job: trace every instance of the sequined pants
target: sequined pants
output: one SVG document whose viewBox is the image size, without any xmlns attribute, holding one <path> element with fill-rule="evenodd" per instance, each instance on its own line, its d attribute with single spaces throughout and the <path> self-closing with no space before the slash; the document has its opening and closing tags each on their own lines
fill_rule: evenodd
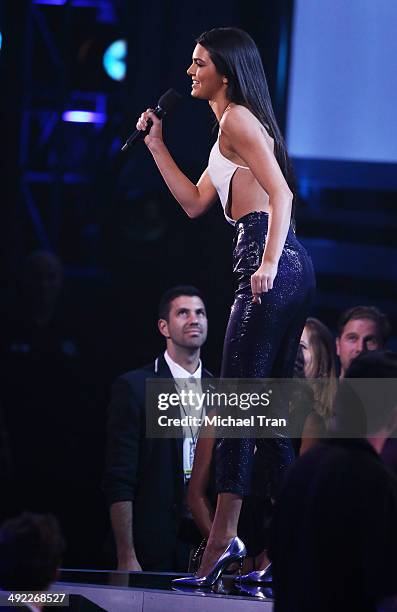
<svg viewBox="0 0 397 612">
<path fill-rule="evenodd" d="M 233 268 L 237 287 L 225 337 L 221 375 L 224 378 L 237 378 L 266 377 L 287 378 L 292 377 L 294 363 L 302 331 L 307 317 L 315 286 L 314 273 L 310 257 L 290 229 L 279 261 L 278 270 L 272 290 L 262 294 L 260 305 L 252 302 L 250 277 L 258 268 L 261 262 L 267 234 L 268 216 L 266 212 L 252 212 L 241 218 L 236 224 L 235 246 L 233 256 Z M 293 459 L 293 450 L 289 439 L 280 437 L 257 439 L 218 439 L 216 449 L 216 492 L 232 492 L 244 497 L 254 488 L 261 488 L 267 496 L 274 497 L 283 471 Z M 256 446 L 254 480 L 251 487 L 255 446 Z"/>
</svg>

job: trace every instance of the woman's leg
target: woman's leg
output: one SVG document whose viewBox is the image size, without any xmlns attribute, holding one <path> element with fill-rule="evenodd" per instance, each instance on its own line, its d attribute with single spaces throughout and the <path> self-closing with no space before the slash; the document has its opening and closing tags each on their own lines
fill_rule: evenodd
<svg viewBox="0 0 397 612">
<path fill-rule="evenodd" d="M 225 339 L 222 373 L 223 378 L 244 378 L 269 377 L 282 340 L 281 334 L 274 334 L 275 327 L 281 324 L 282 309 L 276 307 L 274 303 L 275 292 L 273 296 L 267 295 L 260 306 L 252 303 L 252 297 L 238 297 L 233 306 Z M 216 452 L 216 487 L 218 494 L 216 511 L 207 545 L 198 573 L 198 577 L 206 575 L 229 544 L 231 538 L 236 537 L 239 518 L 243 497 L 249 494 L 251 487 L 251 478 L 256 440 L 247 438 L 238 439 L 232 438 L 223 438 L 217 441 Z M 272 461 L 265 461 L 273 470 L 274 461 L 281 463 L 277 452 L 273 452 Z M 268 440 L 274 444 L 274 440 Z"/>
<path fill-rule="evenodd" d="M 217 505 L 214 519 L 208 541 L 197 576 L 200 577 L 207 575 L 228 545 L 231 539 L 237 535 L 237 528 L 242 502 L 242 497 L 233 493 L 219 493 L 217 500 Z"/>
<path fill-rule="evenodd" d="M 297 336 L 301 334 L 307 314 L 308 301 L 314 282 L 311 262 L 293 235 L 289 234 L 279 265 L 279 270 L 272 290 L 262 295 L 262 304 L 253 304 L 249 277 L 259 266 L 264 240 L 263 228 L 255 223 L 238 237 L 234 257 L 234 271 L 240 282 L 226 332 L 221 377 L 226 378 L 262 378 L 271 377 L 277 363 L 278 376 L 290 376 L 289 369 Z M 199 572 L 199 576 L 206 575 L 230 541 L 237 533 L 237 526 L 243 498 L 250 490 L 255 440 L 223 438 L 218 442 L 216 450 L 216 476 L 218 496 L 216 513 L 209 539 Z M 284 441 L 272 456 L 272 462 L 290 462 L 294 454 L 287 452 Z M 280 356 L 288 347 L 288 355 Z"/>
</svg>

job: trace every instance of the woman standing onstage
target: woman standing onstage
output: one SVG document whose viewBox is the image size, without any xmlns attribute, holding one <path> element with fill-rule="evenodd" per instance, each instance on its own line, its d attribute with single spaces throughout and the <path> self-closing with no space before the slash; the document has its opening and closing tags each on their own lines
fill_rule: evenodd
<svg viewBox="0 0 397 612">
<path fill-rule="evenodd" d="M 186 72 L 192 79 L 192 96 L 209 102 L 219 124 L 218 138 L 210 154 L 208 166 L 195 186 L 179 169 L 162 140 L 161 122 L 149 108 L 138 120 L 137 128 L 145 131 L 149 117 L 154 123 L 145 141 L 170 191 L 191 219 L 202 214 L 220 197 L 226 219 L 236 230 L 233 263 L 237 287 L 225 338 L 221 377 L 290 377 L 314 286 L 314 277 L 310 258 L 297 240 L 291 226 L 293 189 L 287 152 L 273 112 L 259 51 L 248 34 L 236 28 L 217 28 L 202 34 L 196 42 L 191 65 Z M 231 562 L 242 560 L 246 553 L 244 545 L 237 537 L 237 525 L 243 497 L 249 492 L 255 444 L 271 466 L 265 472 L 279 474 L 292 458 L 291 446 L 286 439 L 220 439 L 216 451 L 216 470 L 217 506 L 211 532 L 197 576 L 179 579 L 177 583 L 193 586 L 208 586 L 214 583 Z"/>
</svg>

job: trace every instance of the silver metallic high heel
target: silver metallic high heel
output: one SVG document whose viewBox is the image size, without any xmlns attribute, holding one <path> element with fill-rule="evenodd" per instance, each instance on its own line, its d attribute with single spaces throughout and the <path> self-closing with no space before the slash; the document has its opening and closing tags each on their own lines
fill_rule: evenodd
<svg viewBox="0 0 397 612">
<path fill-rule="evenodd" d="M 235 580 L 243 584 L 258 584 L 260 585 L 265 584 L 269 585 L 273 582 L 272 573 L 272 567 L 270 562 L 265 569 L 261 570 L 253 571 L 247 574 L 241 576 L 237 576 Z"/>
<path fill-rule="evenodd" d="M 266 600 L 274 598 L 274 594 L 273 589 L 269 586 L 249 584 L 243 584 L 235 583 L 235 589 L 240 593 L 247 596 L 254 597 L 258 599 Z"/>
<path fill-rule="evenodd" d="M 233 537 L 228 546 L 207 575 L 202 577 L 191 576 L 175 579 L 172 581 L 172 585 L 177 586 L 194 587 L 210 587 L 214 585 L 220 577 L 222 573 L 228 566 L 234 562 L 239 562 L 240 570 L 241 572 L 242 563 L 247 553 L 244 543 L 237 537 Z"/>
</svg>

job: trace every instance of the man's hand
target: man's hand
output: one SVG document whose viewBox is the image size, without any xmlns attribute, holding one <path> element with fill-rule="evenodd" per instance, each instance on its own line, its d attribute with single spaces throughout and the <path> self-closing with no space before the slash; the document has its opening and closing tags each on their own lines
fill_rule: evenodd
<svg viewBox="0 0 397 612">
<path fill-rule="evenodd" d="M 117 570 L 122 571 L 142 571 L 141 565 L 137 559 L 133 539 L 133 501 L 122 501 L 113 503 L 110 508 L 110 514 L 111 522 L 116 544 L 118 564 L 117 565 Z"/>
</svg>

